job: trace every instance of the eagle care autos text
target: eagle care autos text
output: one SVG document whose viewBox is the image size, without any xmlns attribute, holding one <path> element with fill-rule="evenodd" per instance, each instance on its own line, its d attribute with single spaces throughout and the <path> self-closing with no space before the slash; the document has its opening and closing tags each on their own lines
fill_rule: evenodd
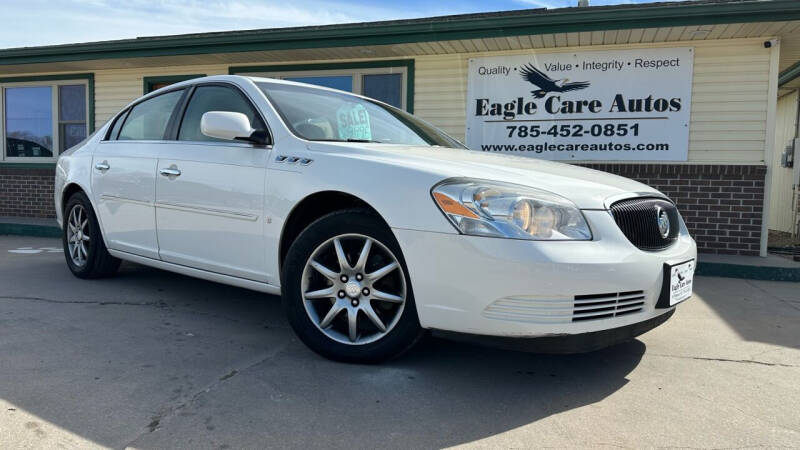
<svg viewBox="0 0 800 450">
<path fill-rule="evenodd" d="M 651 49 L 489 57 L 470 60 L 468 80 L 467 145 L 476 150 L 514 153 L 551 159 L 612 160 L 687 160 L 688 129 L 693 59 L 693 51 L 689 48 Z"/>
</svg>

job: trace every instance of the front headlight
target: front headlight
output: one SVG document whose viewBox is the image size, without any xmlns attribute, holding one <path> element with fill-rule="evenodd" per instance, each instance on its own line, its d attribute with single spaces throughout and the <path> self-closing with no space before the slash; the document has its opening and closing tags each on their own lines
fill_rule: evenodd
<svg viewBox="0 0 800 450">
<path fill-rule="evenodd" d="M 571 201 L 550 192 L 518 185 L 478 180 L 458 179 L 441 182 L 432 189 L 433 198 L 446 217 L 464 234 L 471 235 L 533 240 L 592 240 L 591 232 L 580 210 Z"/>
</svg>

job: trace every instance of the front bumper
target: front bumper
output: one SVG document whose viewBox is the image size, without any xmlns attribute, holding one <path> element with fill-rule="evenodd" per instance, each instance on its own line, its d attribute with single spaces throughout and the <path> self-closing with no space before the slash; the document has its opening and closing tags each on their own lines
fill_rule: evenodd
<svg viewBox="0 0 800 450">
<path fill-rule="evenodd" d="M 634 247 L 619 229 L 608 211 L 586 210 L 584 214 L 593 232 L 593 241 L 529 241 L 394 229 L 407 263 L 421 325 L 425 328 L 471 334 L 520 338 L 582 334 L 630 326 L 656 318 L 674 309 L 655 308 L 662 286 L 664 263 L 673 264 L 696 258 L 696 245 L 684 228 L 677 242 L 664 251 L 646 252 Z M 618 309 L 621 313 L 575 320 L 576 299 L 604 295 L 624 299 L 634 296 L 644 298 L 639 308 Z"/>
<path fill-rule="evenodd" d="M 447 339 L 509 350 L 553 354 L 568 354 L 594 351 L 629 341 L 649 331 L 665 322 L 673 315 L 675 308 L 671 308 L 662 314 L 634 324 L 598 331 L 576 334 L 554 335 L 543 337 L 522 338 L 480 335 L 443 331 L 435 331 L 434 334 Z"/>
</svg>

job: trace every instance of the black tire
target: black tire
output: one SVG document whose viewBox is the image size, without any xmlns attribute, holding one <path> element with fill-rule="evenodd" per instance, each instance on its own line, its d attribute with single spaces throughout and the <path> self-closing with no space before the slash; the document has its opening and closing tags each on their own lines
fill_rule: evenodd
<svg viewBox="0 0 800 450">
<path fill-rule="evenodd" d="M 110 255 L 105 245 L 95 213 L 89 200 L 83 192 L 75 192 L 68 200 L 64 209 L 62 239 L 64 250 L 65 259 L 70 270 L 76 277 L 85 279 L 107 277 L 113 275 L 120 265 L 121 260 Z M 81 208 L 86 215 L 87 221 L 86 225 L 88 229 L 85 234 L 89 237 L 87 244 L 87 250 L 84 263 L 80 265 L 75 262 L 70 254 L 69 235 L 70 225 L 69 221 L 72 213 L 75 208 Z"/>
<path fill-rule="evenodd" d="M 414 345 L 424 333 L 419 322 L 408 272 L 400 247 L 391 231 L 379 217 L 367 210 L 359 209 L 349 209 L 331 213 L 315 221 L 304 230 L 291 245 L 282 268 L 282 301 L 284 310 L 293 329 L 303 342 L 316 353 L 333 360 L 352 363 L 362 363 L 367 364 L 378 363 L 400 356 Z M 326 335 L 309 316 L 304 305 L 302 287 L 304 270 L 307 262 L 317 248 L 335 237 L 350 234 L 363 235 L 377 241 L 391 251 L 401 267 L 405 283 L 405 304 L 392 328 L 376 341 L 357 345 L 342 343 Z"/>
</svg>

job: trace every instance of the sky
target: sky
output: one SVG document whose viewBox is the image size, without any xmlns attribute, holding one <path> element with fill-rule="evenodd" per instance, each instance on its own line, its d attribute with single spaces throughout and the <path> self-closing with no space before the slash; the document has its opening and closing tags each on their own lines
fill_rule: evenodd
<svg viewBox="0 0 800 450">
<path fill-rule="evenodd" d="M 0 7 L 4 25 L 0 29 L 0 48 L 9 48 L 120 39 L 160 35 L 328 24 L 400 19 L 455 14 L 533 8 L 554 8 L 575 6 L 578 0 L 471 0 L 449 1 L 423 0 L 280 0 L 65 0 L 0 0 Z M 592 6 L 627 3 L 644 3 L 652 0 L 589 0 Z"/>
</svg>

